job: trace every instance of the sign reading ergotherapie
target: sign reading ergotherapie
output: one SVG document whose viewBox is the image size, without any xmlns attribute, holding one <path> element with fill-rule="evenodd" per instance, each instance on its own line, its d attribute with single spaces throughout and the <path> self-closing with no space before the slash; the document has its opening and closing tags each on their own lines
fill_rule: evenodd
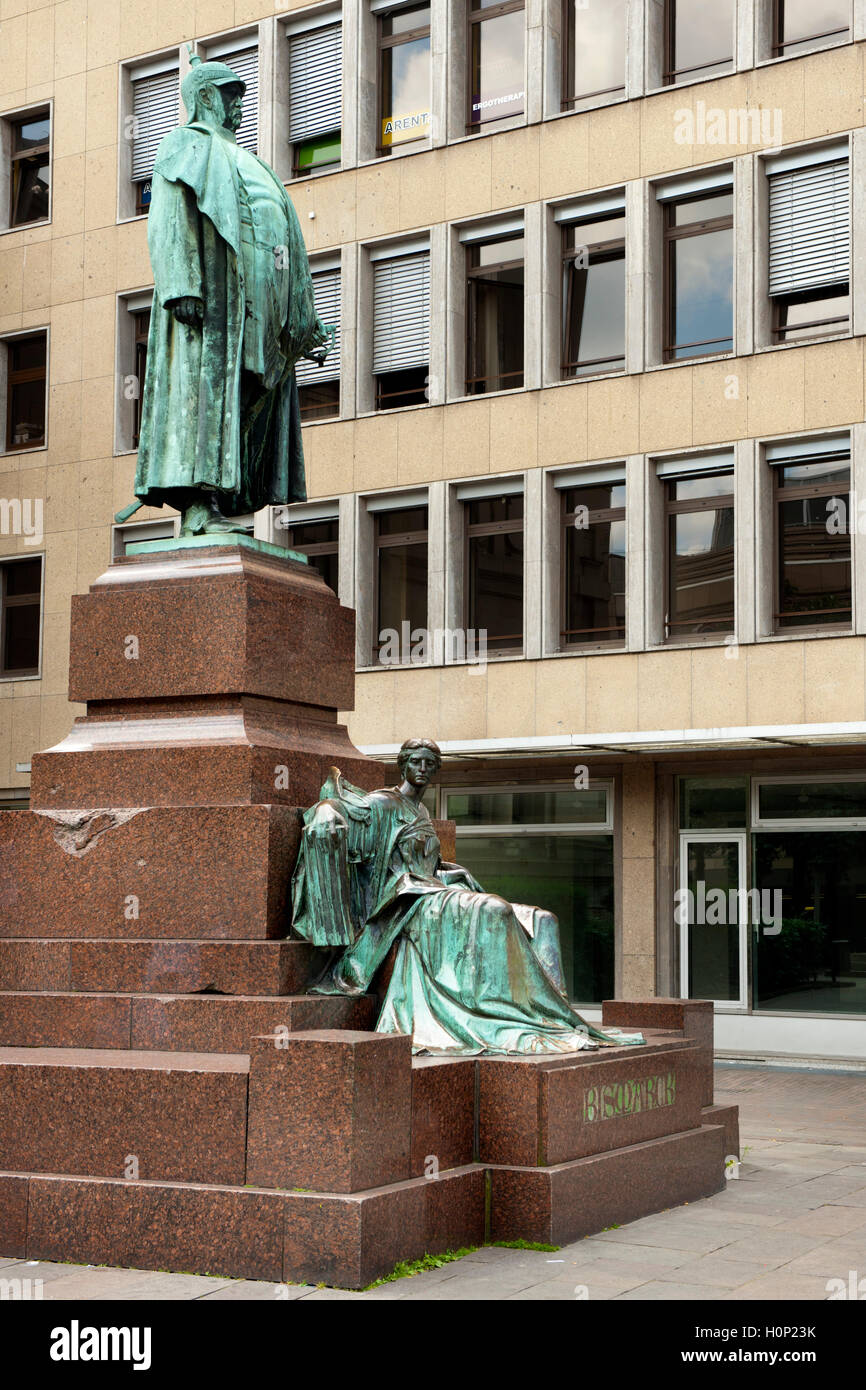
<svg viewBox="0 0 866 1390">
<path fill-rule="evenodd" d="M 583 1117 L 585 1123 L 631 1115 L 674 1105 L 676 1097 L 676 1074 L 672 1071 L 664 1074 L 589 1087 L 584 1094 Z"/>
</svg>

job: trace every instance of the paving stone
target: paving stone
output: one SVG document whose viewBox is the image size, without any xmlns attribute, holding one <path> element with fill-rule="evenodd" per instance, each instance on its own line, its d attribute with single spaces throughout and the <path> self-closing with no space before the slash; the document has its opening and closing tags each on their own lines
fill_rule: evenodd
<svg viewBox="0 0 866 1390">
<path fill-rule="evenodd" d="M 645 1230 L 633 1239 L 636 1244 L 682 1251 L 692 1251 L 707 1252 L 728 1245 L 738 1238 L 738 1234 L 721 1222 L 715 1226 L 709 1223 L 689 1224 L 685 1220 L 672 1218 L 669 1222 L 656 1228 Z M 619 1243 L 619 1236 L 625 1243 L 632 1243 L 631 1228 L 627 1227 L 620 1232 L 615 1232 L 603 1238 L 613 1244 Z"/>
<path fill-rule="evenodd" d="M 790 1261 L 824 1243 L 829 1237 L 813 1234 L 806 1234 L 790 1231 L 783 1228 L 776 1228 L 763 1234 L 760 1241 L 760 1255 L 762 1260 L 777 1267 Z M 734 1259 L 741 1258 L 746 1259 L 755 1258 L 756 1244 L 754 1237 L 744 1240 L 738 1240 L 726 1247 L 727 1257 Z"/>
<path fill-rule="evenodd" d="M 616 1301 L 633 1300 L 670 1301 L 707 1301 L 716 1300 L 719 1296 L 717 1288 L 654 1280 L 616 1296 Z"/>
<path fill-rule="evenodd" d="M 808 1300 L 815 1301 L 827 1300 L 826 1282 L 819 1277 L 814 1278 L 805 1275 L 789 1273 L 785 1270 L 774 1270 L 724 1295 L 722 1301 L 740 1301 L 767 1300 L 788 1302 Z"/>
<path fill-rule="evenodd" d="M 866 1207 L 862 1208 L 831 1205 L 825 1205 L 785 1220 L 784 1230 L 808 1234 L 835 1236 L 844 1236 L 866 1226 Z M 866 1235 L 864 1235 L 864 1249 L 866 1249 Z"/>
<path fill-rule="evenodd" d="M 285 1301 L 295 1301 L 314 1291 L 314 1286 L 286 1284 L 279 1285 L 258 1281 L 241 1280 L 233 1282 L 228 1286 L 200 1296 L 197 1301 L 264 1301 L 274 1303 Z"/>
<path fill-rule="evenodd" d="M 691 1283 L 725 1289 L 734 1288 L 757 1277 L 768 1269 L 761 1261 L 732 1260 L 727 1258 L 724 1252 L 715 1252 L 668 1271 L 660 1271 L 655 1278 L 666 1282 Z"/>
</svg>

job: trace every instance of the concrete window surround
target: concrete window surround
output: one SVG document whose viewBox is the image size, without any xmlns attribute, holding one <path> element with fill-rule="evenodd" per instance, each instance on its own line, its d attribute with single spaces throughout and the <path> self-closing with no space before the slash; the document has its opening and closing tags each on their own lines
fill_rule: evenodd
<svg viewBox="0 0 866 1390">
<path fill-rule="evenodd" d="M 117 294 L 115 348 L 115 379 L 116 383 L 114 452 L 115 456 L 134 452 L 135 396 L 130 393 L 131 383 L 135 376 L 135 314 L 150 307 L 153 296 L 153 287 L 146 287 L 139 290 Z"/>
<path fill-rule="evenodd" d="M 838 637 L 840 630 L 775 632 L 773 626 L 775 583 L 772 477 L 763 453 L 768 444 L 850 437 L 852 494 L 866 497 L 866 423 L 846 430 L 836 428 L 803 434 L 731 441 L 707 448 L 591 460 L 572 465 L 425 484 L 428 509 L 428 628 L 458 630 L 464 627 L 465 514 L 458 488 L 477 481 L 524 492 L 524 648 L 521 654 L 490 658 L 499 661 L 575 658 L 601 649 L 592 643 L 580 650 L 560 651 L 562 534 L 560 486 L 564 475 L 576 487 L 583 472 L 589 477 L 618 468 L 626 482 L 626 642 L 619 650 L 628 653 L 714 646 L 731 647 L 733 660 L 737 646 Z M 663 488 L 657 473 L 659 463 L 690 462 L 726 454 L 734 464 L 735 552 L 735 626 L 732 635 L 668 642 L 664 640 L 665 576 L 665 516 Z M 379 496 L 417 498 L 418 487 L 343 495 L 338 499 L 313 501 L 297 509 L 298 519 L 340 512 L 340 601 L 357 612 L 356 664 L 359 671 L 382 671 L 370 661 L 373 639 L 373 513 L 368 504 Z M 866 546 L 852 523 L 853 634 L 866 635 Z M 275 533 L 272 507 L 257 517 L 257 535 L 284 544 L 284 533 Z M 445 664 L 462 664 L 447 653 Z"/>
<path fill-rule="evenodd" d="M 0 235 L 49 225 L 52 219 L 54 130 L 53 121 L 53 99 L 32 103 L 0 113 Z M 50 123 L 49 140 L 49 208 L 48 217 L 20 225 L 10 226 L 12 186 L 11 175 L 13 125 L 23 120 L 47 114 Z"/>
</svg>

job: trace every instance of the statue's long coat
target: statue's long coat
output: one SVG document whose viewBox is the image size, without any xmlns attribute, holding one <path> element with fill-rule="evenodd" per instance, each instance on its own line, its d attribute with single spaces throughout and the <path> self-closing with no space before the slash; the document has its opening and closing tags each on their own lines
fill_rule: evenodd
<svg viewBox="0 0 866 1390">
<path fill-rule="evenodd" d="M 302 500 L 306 497 L 295 362 L 325 338 L 315 310 L 309 266 L 297 216 L 281 183 L 264 162 L 285 203 L 288 231 L 285 272 L 288 277 L 288 309 L 280 340 L 272 345 L 267 364 L 272 395 L 262 388 L 252 417 L 247 398 L 242 409 L 242 352 L 246 302 L 241 244 L 238 177 L 234 153 L 222 135 L 198 121 L 171 130 L 161 143 L 155 163 L 147 239 L 156 286 L 150 324 L 135 490 L 136 497 L 151 505 L 178 505 L 177 489 L 216 490 L 225 514 L 239 515 L 267 505 Z M 190 295 L 203 301 L 204 319 L 195 327 L 179 323 L 165 303 Z"/>
</svg>

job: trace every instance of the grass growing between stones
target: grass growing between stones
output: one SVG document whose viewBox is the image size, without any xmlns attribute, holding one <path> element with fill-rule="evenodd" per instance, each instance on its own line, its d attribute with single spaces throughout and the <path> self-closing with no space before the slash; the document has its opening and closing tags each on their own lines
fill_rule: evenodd
<svg viewBox="0 0 866 1390">
<path fill-rule="evenodd" d="M 466 1247 L 437 1254 L 427 1254 L 415 1260 L 398 1262 L 390 1273 L 365 1286 L 362 1292 L 367 1292 L 384 1284 L 436 1269 L 476 1252 L 480 1248 L 496 1247 L 539 1252 L 553 1252 L 562 1248 L 555 1245 L 527 1242 L 523 1240 L 486 1242 L 483 1247 Z"/>
</svg>

